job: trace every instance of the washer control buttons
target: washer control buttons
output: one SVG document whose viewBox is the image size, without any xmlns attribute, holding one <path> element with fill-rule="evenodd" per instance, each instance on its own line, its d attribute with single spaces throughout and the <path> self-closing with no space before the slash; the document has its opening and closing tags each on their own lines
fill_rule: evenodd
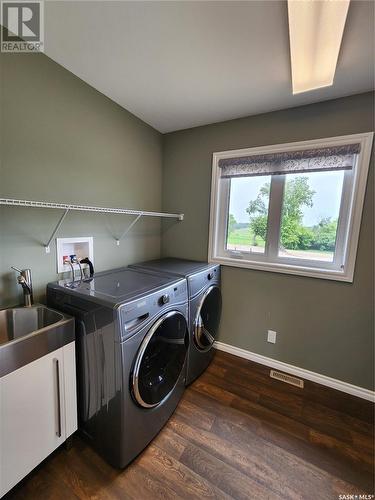
<svg viewBox="0 0 375 500">
<path fill-rule="evenodd" d="M 211 271 L 207 276 L 208 280 L 211 280 L 214 276 L 214 275 Z"/>
<path fill-rule="evenodd" d="M 169 303 L 170 299 L 169 295 L 167 294 L 165 294 L 161 296 L 159 300 L 159 304 L 161 305 L 165 305 L 165 304 Z"/>
</svg>

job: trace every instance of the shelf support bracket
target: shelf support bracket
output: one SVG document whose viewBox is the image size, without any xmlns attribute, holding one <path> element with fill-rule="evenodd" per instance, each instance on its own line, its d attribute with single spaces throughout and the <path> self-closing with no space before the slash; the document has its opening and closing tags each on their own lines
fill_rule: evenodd
<svg viewBox="0 0 375 500">
<path fill-rule="evenodd" d="M 118 247 L 120 244 L 120 240 L 124 238 L 129 232 L 132 228 L 138 221 L 141 217 L 142 217 L 143 213 L 141 213 L 137 215 L 137 216 L 127 228 L 120 237 L 116 239 L 116 243 Z"/>
<path fill-rule="evenodd" d="M 53 232 L 46 245 L 45 246 L 45 250 L 48 255 L 50 252 L 50 245 L 55 236 L 60 228 L 62 224 L 70 209 L 68 208 L 66 208 L 64 212 L 56 226 Z"/>
</svg>

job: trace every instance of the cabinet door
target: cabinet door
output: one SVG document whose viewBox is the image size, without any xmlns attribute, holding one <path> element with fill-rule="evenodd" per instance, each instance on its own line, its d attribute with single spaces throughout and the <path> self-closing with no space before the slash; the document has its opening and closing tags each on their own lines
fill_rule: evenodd
<svg viewBox="0 0 375 500">
<path fill-rule="evenodd" d="M 63 349 L 61 348 L 27 365 L 0 379 L 0 491 L 2 495 L 16 484 L 65 440 L 65 418 L 64 414 L 65 402 L 64 388 Z"/>
</svg>

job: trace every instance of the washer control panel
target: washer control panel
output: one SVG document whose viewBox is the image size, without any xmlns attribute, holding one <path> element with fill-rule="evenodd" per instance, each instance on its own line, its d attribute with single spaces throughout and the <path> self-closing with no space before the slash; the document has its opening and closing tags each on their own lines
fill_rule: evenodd
<svg viewBox="0 0 375 500">
<path fill-rule="evenodd" d="M 121 336 L 123 340 L 134 334 L 144 323 L 148 322 L 154 317 L 160 315 L 163 310 L 170 310 L 175 305 L 179 307 L 185 303 L 187 315 L 187 285 L 186 280 L 181 278 L 173 284 L 167 287 L 160 289 L 142 297 L 123 304 L 120 308 L 121 324 Z"/>
<path fill-rule="evenodd" d="M 160 306 L 162 306 L 170 302 L 170 298 L 169 294 L 164 294 L 159 298 L 159 302 L 158 300 Z"/>
</svg>

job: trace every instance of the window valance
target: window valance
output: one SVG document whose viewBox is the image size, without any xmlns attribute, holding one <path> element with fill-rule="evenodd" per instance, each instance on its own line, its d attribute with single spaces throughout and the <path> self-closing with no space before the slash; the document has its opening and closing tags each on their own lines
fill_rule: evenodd
<svg viewBox="0 0 375 500">
<path fill-rule="evenodd" d="M 355 160 L 355 156 L 360 152 L 360 143 L 331 147 L 282 152 L 238 157 L 224 158 L 220 159 L 218 163 L 221 170 L 221 178 L 244 177 L 267 175 L 279 175 L 295 173 L 304 173 L 324 171 L 348 170 L 353 168 Z"/>
</svg>

